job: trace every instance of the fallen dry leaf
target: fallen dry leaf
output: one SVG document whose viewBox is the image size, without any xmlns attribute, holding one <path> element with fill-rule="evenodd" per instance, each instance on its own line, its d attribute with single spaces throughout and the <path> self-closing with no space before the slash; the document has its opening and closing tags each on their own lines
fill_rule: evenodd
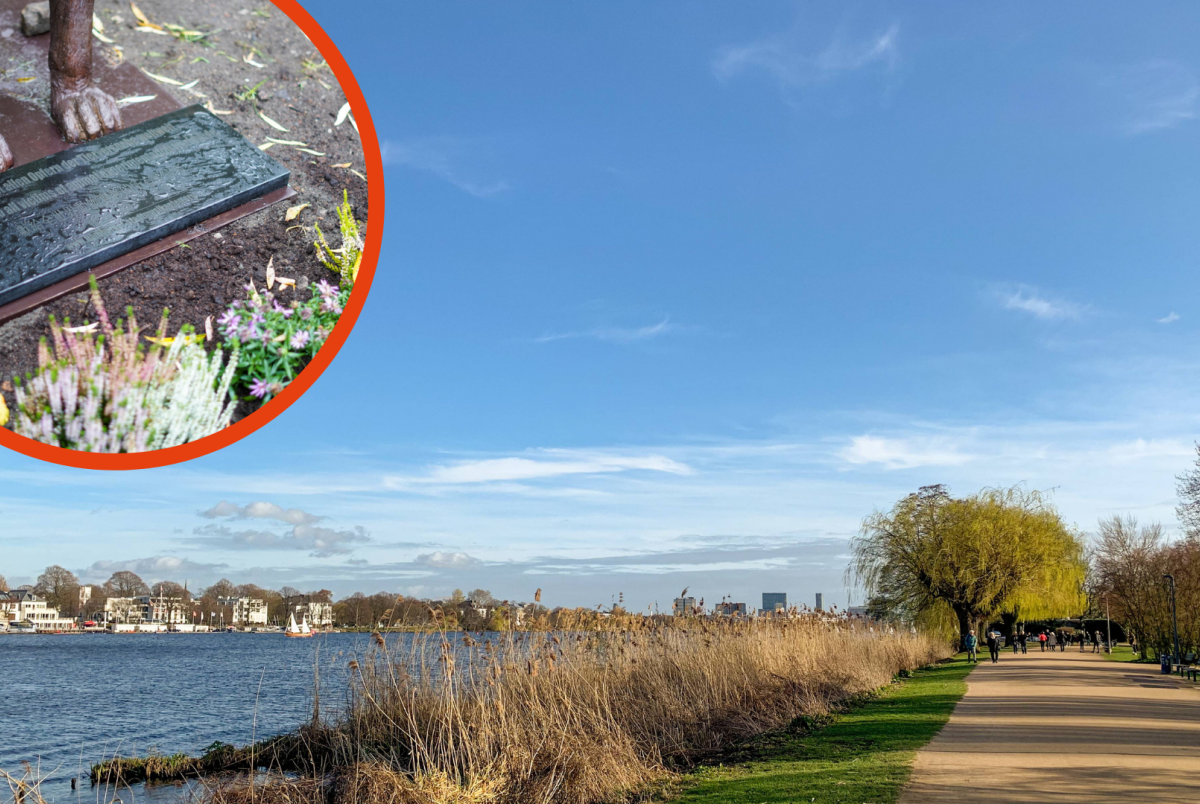
<svg viewBox="0 0 1200 804">
<path fill-rule="evenodd" d="M 229 111 L 218 110 L 214 107 L 211 100 L 206 103 L 204 107 L 211 113 L 219 115 L 227 115 L 235 113 L 231 110 Z"/>
<path fill-rule="evenodd" d="M 350 112 L 351 108 L 349 102 L 346 102 L 339 110 L 335 122 L 335 127 L 342 125 L 345 121 Z"/>
<path fill-rule="evenodd" d="M 291 278 L 280 277 L 276 277 L 276 282 L 281 286 L 290 286 L 294 291 L 295 287 L 295 280 Z"/>
<path fill-rule="evenodd" d="M 213 316 L 209 315 L 205 321 L 205 336 L 207 341 L 213 341 Z"/>
<path fill-rule="evenodd" d="M 280 131 L 285 132 L 289 131 L 289 130 L 263 113 L 262 111 L 258 111 L 258 116 L 265 122 L 272 127 Z"/>
<path fill-rule="evenodd" d="M 285 220 L 289 222 L 295 220 L 305 208 L 312 206 L 308 202 L 300 205 L 289 208 L 286 213 Z"/>
<path fill-rule="evenodd" d="M 350 168 L 352 165 L 352 163 L 344 163 L 340 164 L 336 164 L 332 167 L 343 169 Z"/>
<path fill-rule="evenodd" d="M 268 291 L 272 289 L 275 281 L 275 272 L 273 266 L 273 255 L 269 260 L 266 270 L 266 283 Z"/>
</svg>

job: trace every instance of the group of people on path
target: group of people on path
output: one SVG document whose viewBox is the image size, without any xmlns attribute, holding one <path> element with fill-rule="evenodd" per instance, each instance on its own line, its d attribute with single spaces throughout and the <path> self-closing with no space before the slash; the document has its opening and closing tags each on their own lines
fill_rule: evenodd
<svg viewBox="0 0 1200 804">
<path fill-rule="evenodd" d="M 1084 652 L 1090 638 L 1086 632 L 1054 631 L 1041 630 L 1035 638 L 1041 646 L 1041 651 L 1046 652 L 1048 648 L 1052 653 L 1056 648 L 1063 653 L 1069 644 L 1078 644 L 1080 652 Z M 1003 644 L 1004 636 L 994 629 L 989 629 L 986 642 L 993 663 L 998 663 L 1000 650 Z M 977 663 L 979 641 L 973 629 L 964 640 L 969 662 Z M 1022 628 L 1013 637 L 1010 642 L 1014 654 L 1026 654 L 1029 637 Z M 1104 641 L 1099 630 L 1095 630 L 1090 641 L 1093 653 L 1103 652 Z"/>
</svg>

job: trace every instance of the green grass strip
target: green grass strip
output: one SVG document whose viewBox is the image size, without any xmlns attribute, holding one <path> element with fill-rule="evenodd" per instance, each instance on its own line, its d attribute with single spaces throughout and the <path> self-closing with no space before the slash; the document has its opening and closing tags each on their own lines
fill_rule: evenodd
<svg viewBox="0 0 1200 804">
<path fill-rule="evenodd" d="M 926 744 L 947 722 L 956 703 L 966 693 L 966 677 L 973 667 L 961 658 L 925 669 L 892 685 L 878 696 L 853 706 L 830 725 L 809 734 L 773 732 L 748 743 L 738 753 L 748 760 L 733 767 L 706 767 L 685 776 L 671 800 L 680 804 L 793 804 L 797 802 L 889 804 L 896 801 L 909 776 L 916 751 Z"/>
</svg>

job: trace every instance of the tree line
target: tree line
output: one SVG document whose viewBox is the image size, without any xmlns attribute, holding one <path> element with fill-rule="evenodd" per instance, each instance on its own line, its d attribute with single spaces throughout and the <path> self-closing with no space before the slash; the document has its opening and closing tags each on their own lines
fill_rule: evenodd
<svg viewBox="0 0 1200 804">
<path fill-rule="evenodd" d="M 147 595 L 166 600 L 168 609 L 174 607 L 188 619 L 203 616 L 204 621 L 233 622 L 233 605 L 221 604 L 222 600 L 243 597 L 265 601 L 269 623 L 284 623 L 296 606 L 309 603 L 331 603 L 334 625 L 352 628 L 402 627 L 477 630 L 505 630 L 512 627 L 521 616 L 547 612 L 539 603 L 528 604 L 497 600 L 487 589 L 476 589 L 466 594 L 458 589 L 445 599 L 425 600 L 383 591 L 369 595 L 357 592 L 337 600 L 328 589 L 303 592 L 289 585 L 275 591 L 252 584 L 235 584 L 226 578 L 193 592 L 173 580 L 149 584 L 134 572 L 124 570 L 116 572 L 102 584 L 84 584 L 72 571 L 54 564 L 39 575 L 35 584 L 22 587 L 41 596 L 64 617 L 79 617 L 103 612 L 108 598 L 133 598 Z M 10 591 L 4 577 L 0 575 L 0 592 Z"/>
<path fill-rule="evenodd" d="M 1106 601 L 1113 618 L 1119 620 L 1136 639 L 1139 653 L 1145 658 L 1174 654 L 1174 626 L 1172 614 L 1172 579 L 1175 587 L 1175 604 L 1181 655 L 1200 651 L 1200 449 L 1198 445 L 1195 465 L 1177 478 L 1178 503 L 1176 513 L 1183 530 L 1182 538 L 1169 540 L 1158 522 L 1140 526 L 1133 516 L 1114 516 L 1101 521 L 1093 555 L 1092 597 L 1101 605 Z"/>
</svg>

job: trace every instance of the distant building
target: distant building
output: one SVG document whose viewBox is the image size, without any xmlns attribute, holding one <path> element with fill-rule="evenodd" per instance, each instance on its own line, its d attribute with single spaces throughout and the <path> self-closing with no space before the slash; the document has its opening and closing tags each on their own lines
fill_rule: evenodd
<svg viewBox="0 0 1200 804">
<path fill-rule="evenodd" d="M 333 625 L 333 607 L 331 603 L 323 602 L 309 602 L 295 606 L 295 612 L 298 618 L 303 615 L 307 616 L 310 627 L 324 627 Z"/>
<path fill-rule="evenodd" d="M 28 589 L 19 589 L 4 593 L 0 592 L 0 618 L 6 623 L 29 623 L 39 630 L 59 631 L 76 629 L 75 619 L 62 617 L 57 609 L 49 606 L 43 598 Z"/>
<path fill-rule="evenodd" d="M 846 611 L 852 616 L 866 617 L 868 612 L 867 607 L 865 606 L 850 606 Z"/>
<path fill-rule="evenodd" d="M 823 611 L 823 594 L 819 592 L 815 594 L 815 611 Z"/>
<path fill-rule="evenodd" d="M 777 611 L 786 611 L 788 607 L 786 593 L 776 592 L 764 592 L 762 595 L 762 606 L 761 613 L 767 614 L 771 614 Z"/>
<path fill-rule="evenodd" d="M 264 599 L 238 596 L 218 598 L 217 604 L 231 608 L 231 624 L 235 626 L 250 627 L 266 626 L 268 622 L 267 605 Z"/>
<path fill-rule="evenodd" d="M 106 599 L 102 619 L 107 623 L 127 625 L 135 625 L 143 623 L 168 624 L 185 624 L 189 618 L 190 608 L 182 597 L 172 597 L 145 595 L 134 597 L 111 597 Z"/>
<path fill-rule="evenodd" d="M 728 601 L 723 601 L 716 607 L 716 613 L 722 616 L 736 616 L 747 617 L 747 607 L 745 603 L 739 603 Z"/>
<path fill-rule="evenodd" d="M 689 616 L 696 613 L 696 599 L 693 597 L 681 597 L 675 599 L 673 603 L 673 614 L 676 616 Z"/>
</svg>

